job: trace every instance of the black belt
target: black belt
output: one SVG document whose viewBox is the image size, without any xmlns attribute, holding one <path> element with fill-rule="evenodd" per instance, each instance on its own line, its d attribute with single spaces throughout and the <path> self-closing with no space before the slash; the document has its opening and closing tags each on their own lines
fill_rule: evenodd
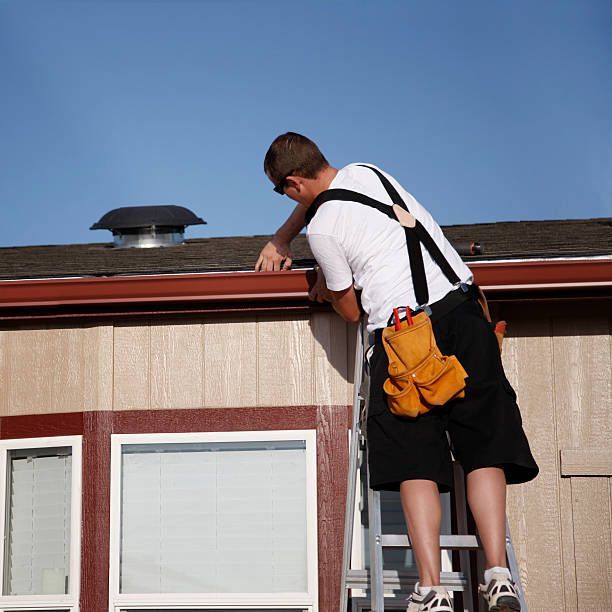
<svg viewBox="0 0 612 612">
<path fill-rule="evenodd" d="M 462 286 L 450 292 L 443 298 L 425 307 L 410 311 L 412 316 L 424 311 L 429 315 L 432 323 L 440 319 L 446 315 L 459 305 L 471 299 L 477 300 L 478 294 L 478 288 L 474 285 L 461 284 Z M 374 331 L 374 341 L 377 343 L 381 342 L 382 336 L 383 328 L 379 328 Z M 393 320 L 391 315 L 389 321 Z"/>
</svg>

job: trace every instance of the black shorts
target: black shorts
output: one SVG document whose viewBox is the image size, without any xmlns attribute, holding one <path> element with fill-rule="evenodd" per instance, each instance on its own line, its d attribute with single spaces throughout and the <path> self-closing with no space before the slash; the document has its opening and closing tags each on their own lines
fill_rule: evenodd
<svg viewBox="0 0 612 612">
<path fill-rule="evenodd" d="M 367 443 L 371 485 L 374 489 L 397 490 L 403 480 L 422 479 L 436 481 L 441 492 L 450 491 L 453 481 L 452 463 L 446 432 L 448 432 L 453 448 L 453 454 L 463 467 L 466 474 L 473 470 L 486 467 L 503 467 L 508 484 L 527 482 L 537 476 L 538 470 L 525 435 L 515 393 L 504 374 L 497 340 L 478 303 L 470 298 L 432 324 L 437 344 L 443 354 L 456 355 L 468 374 L 464 398 L 454 400 L 423 415 L 413 418 L 395 416 L 388 409 L 383 384 L 387 377 L 388 359 L 381 342 L 375 344 L 370 360 L 370 394 L 367 424 Z"/>
</svg>

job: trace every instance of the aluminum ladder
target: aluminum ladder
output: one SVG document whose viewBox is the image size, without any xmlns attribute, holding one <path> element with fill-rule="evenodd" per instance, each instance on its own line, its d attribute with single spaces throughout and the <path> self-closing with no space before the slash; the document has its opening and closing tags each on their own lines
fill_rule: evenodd
<svg viewBox="0 0 612 612">
<path fill-rule="evenodd" d="M 368 507 L 370 570 L 354 569 L 350 567 L 355 507 L 355 497 L 359 467 L 359 451 L 366 446 L 362 425 L 367 409 L 369 381 L 365 366 L 365 353 L 368 339 L 362 319 L 357 327 L 352 418 L 352 425 L 349 445 L 349 462 L 345 516 L 343 561 L 339 612 L 347 612 L 348 594 L 349 589 L 363 589 L 369 593 L 369 611 L 374 612 L 384 612 L 386 604 L 388 609 L 405 610 L 407 591 L 412 590 L 417 578 L 416 572 L 391 570 L 385 570 L 383 566 L 383 548 L 412 548 L 407 534 L 390 535 L 382 533 L 380 492 L 372 490 L 369 486 L 369 474 L 366 467 Z M 477 612 L 479 603 L 473 599 L 473 584 L 469 553 L 481 549 L 479 537 L 468 534 L 467 509 L 463 472 L 455 462 L 454 469 L 454 509 L 457 529 L 460 533 L 456 535 L 440 535 L 440 549 L 458 551 L 460 571 L 441 572 L 441 584 L 453 592 L 462 591 L 463 612 Z M 506 553 L 509 567 L 518 589 L 522 612 L 528 612 L 509 528 L 506 521 Z"/>
</svg>

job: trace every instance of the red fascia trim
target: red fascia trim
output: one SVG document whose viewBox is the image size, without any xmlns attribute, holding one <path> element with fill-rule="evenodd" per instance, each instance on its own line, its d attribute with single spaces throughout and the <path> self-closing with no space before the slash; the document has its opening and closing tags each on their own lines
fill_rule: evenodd
<svg viewBox="0 0 612 612">
<path fill-rule="evenodd" d="M 314 273 L 310 270 L 278 272 L 248 272 L 110 277 L 0 281 L 0 309 L 71 305 L 168 303 L 187 302 L 206 304 L 221 303 L 241 304 L 250 309 L 255 303 L 264 301 L 307 300 L 308 291 L 314 280 Z M 546 261 L 474 263 L 470 265 L 477 283 L 489 291 L 521 289 L 545 290 L 552 287 L 593 286 L 612 285 L 612 259 L 604 260 L 550 260 Z"/>
<path fill-rule="evenodd" d="M 287 272 L 243 272 L 211 274 L 190 274 L 57 279 L 0 281 L 0 308 L 43 306 L 54 306 L 70 304 L 109 304 L 187 302 L 232 302 L 250 300 L 268 300 L 306 298 L 308 291 L 308 277 L 314 274 L 309 271 L 291 271 Z"/>
<path fill-rule="evenodd" d="M 570 288 L 576 286 L 591 286 L 612 285 L 612 259 L 605 260 L 551 260 L 533 261 L 472 263 L 470 267 L 474 275 L 476 283 L 488 291 L 518 289 L 528 289 L 545 290 L 549 288 Z"/>
</svg>

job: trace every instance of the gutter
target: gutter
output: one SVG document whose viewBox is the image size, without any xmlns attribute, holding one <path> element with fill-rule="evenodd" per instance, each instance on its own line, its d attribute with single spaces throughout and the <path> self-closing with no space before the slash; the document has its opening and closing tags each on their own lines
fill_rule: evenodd
<svg viewBox="0 0 612 612">
<path fill-rule="evenodd" d="M 62 316 L 97 316 L 125 314 L 156 314 L 169 311 L 178 312 L 229 312 L 258 310 L 285 310 L 289 308 L 312 309 L 312 304 L 308 300 L 308 291 L 315 278 L 312 269 L 280 272 L 246 272 L 124 276 L 97 278 L 71 278 L 32 280 L 0 280 L 0 320 L 55 318 Z M 612 285 L 612 259 L 599 259 L 556 259 L 532 261 L 475 262 L 468 264 L 478 284 L 494 299 L 496 294 L 533 292 L 539 294 L 561 289 L 572 291 L 588 288 L 604 291 Z"/>
<path fill-rule="evenodd" d="M 474 275 L 476 283 L 489 292 L 516 290 L 530 290 L 543 291 L 549 289 L 568 289 L 580 287 L 612 287 L 612 258 L 604 259 L 555 259 L 531 261 L 475 262 L 469 266 Z"/>
</svg>

